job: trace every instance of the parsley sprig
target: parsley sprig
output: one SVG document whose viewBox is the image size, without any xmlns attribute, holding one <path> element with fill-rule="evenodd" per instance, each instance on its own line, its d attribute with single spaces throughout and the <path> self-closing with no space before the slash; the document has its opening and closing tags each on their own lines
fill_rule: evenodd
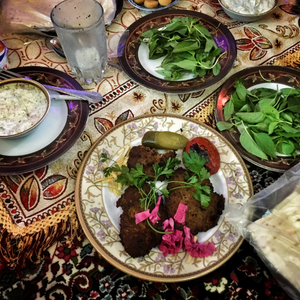
<svg viewBox="0 0 300 300">
<path fill-rule="evenodd" d="M 141 202 L 141 207 L 146 210 L 153 204 L 155 205 L 160 194 L 167 198 L 169 195 L 169 190 L 167 190 L 164 182 L 158 186 L 159 177 L 164 176 L 168 179 L 173 175 L 177 166 L 180 165 L 180 161 L 176 158 L 168 158 L 163 166 L 161 166 L 157 163 L 153 165 L 154 176 L 151 176 L 144 173 L 142 164 L 137 163 L 135 168 L 130 169 L 124 165 L 120 166 L 114 163 L 110 166 L 104 169 L 104 176 L 107 177 L 113 172 L 118 173 L 116 182 L 121 183 L 122 187 L 127 186 L 135 186 L 138 190 L 141 196 L 140 200 Z M 179 181 L 169 181 L 169 183 L 180 183 L 180 186 L 175 187 L 172 189 L 185 188 L 194 188 L 195 190 L 193 195 L 196 200 L 200 201 L 203 206 L 208 207 L 210 200 L 210 186 L 202 186 L 203 180 L 207 179 L 211 176 L 204 166 L 207 162 L 205 158 L 201 157 L 195 152 L 191 151 L 191 153 L 183 152 L 183 160 L 184 164 L 194 175 L 187 175 L 185 182 Z M 101 162 L 103 163 L 111 159 L 105 153 L 101 153 Z M 150 192 L 146 193 L 143 189 L 144 182 L 148 182 L 150 186 Z"/>
</svg>

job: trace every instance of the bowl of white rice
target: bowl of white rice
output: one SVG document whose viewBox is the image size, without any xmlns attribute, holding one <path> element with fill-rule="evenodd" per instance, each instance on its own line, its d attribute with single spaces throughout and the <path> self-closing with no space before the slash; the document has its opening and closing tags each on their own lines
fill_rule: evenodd
<svg viewBox="0 0 300 300">
<path fill-rule="evenodd" d="M 22 137 L 27 134 L 28 134 L 40 124 L 46 116 L 50 107 L 50 97 L 48 92 L 42 85 L 35 81 L 31 80 L 17 78 L 19 79 L 9 79 L 0 82 L 0 139 L 7 138 L 13 138 Z"/>
<path fill-rule="evenodd" d="M 240 22 L 253 22 L 263 18 L 274 10 L 277 6 L 279 0 L 218 0 L 220 5 L 221 5 L 226 14 L 234 20 Z"/>
</svg>

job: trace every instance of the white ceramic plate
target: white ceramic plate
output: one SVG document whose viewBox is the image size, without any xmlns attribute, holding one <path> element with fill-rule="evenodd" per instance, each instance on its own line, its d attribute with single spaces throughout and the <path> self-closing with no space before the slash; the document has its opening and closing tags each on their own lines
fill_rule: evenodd
<svg viewBox="0 0 300 300">
<path fill-rule="evenodd" d="M 102 167 L 100 161 L 101 152 L 108 153 L 110 157 L 117 157 L 120 152 L 128 146 L 140 145 L 143 134 L 149 130 L 180 132 L 189 138 L 200 136 L 206 137 L 214 143 L 219 150 L 221 158 L 221 167 L 217 174 L 213 175 L 211 178 L 215 191 L 224 195 L 227 203 L 233 203 L 243 205 L 253 194 L 251 181 L 247 169 L 238 153 L 221 135 L 209 127 L 191 119 L 174 115 L 153 115 L 137 117 L 122 123 L 112 129 L 95 142 L 85 157 L 78 174 L 75 192 L 76 207 L 80 222 L 86 235 L 97 251 L 114 266 L 129 274 L 146 280 L 166 282 L 184 281 L 204 275 L 216 269 L 231 257 L 240 246 L 242 239 L 237 232 L 222 216 L 218 225 L 207 232 L 198 234 L 198 240 L 202 242 L 214 242 L 217 250 L 211 256 L 203 258 L 191 258 L 186 252 L 182 251 L 175 255 L 164 257 L 158 248 L 153 248 L 147 256 L 139 258 L 132 258 L 125 251 L 119 239 L 119 217 L 122 212 L 121 208 L 116 208 L 116 202 L 118 198 L 105 187 L 94 184 L 98 179 L 103 177 Z"/>
</svg>

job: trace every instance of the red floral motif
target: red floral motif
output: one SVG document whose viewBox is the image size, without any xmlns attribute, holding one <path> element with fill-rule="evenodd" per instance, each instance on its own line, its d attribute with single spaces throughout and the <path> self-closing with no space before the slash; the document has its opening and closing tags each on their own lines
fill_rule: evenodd
<svg viewBox="0 0 300 300">
<path fill-rule="evenodd" d="M 90 296 L 91 299 L 94 299 L 98 297 L 99 295 L 100 297 L 99 293 L 95 291 L 91 291 Z"/>
<path fill-rule="evenodd" d="M 70 249 L 66 244 L 63 245 L 59 246 L 57 249 L 57 257 L 65 260 L 65 262 L 69 262 L 71 258 L 77 258 L 78 254 L 77 256 L 76 250 L 75 252 L 76 246 L 74 245 L 72 245 Z"/>
<path fill-rule="evenodd" d="M 265 283 L 265 294 L 270 298 L 268 299 L 277 300 L 282 300 L 286 299 L 286 295 L 285 293 L 280 287 L 275 279 L 271 277 Z"/>
<path fill-rule="evenodd" d="M 106 132 L 111 129 L 114 125 L 110 120 L 103 118 L 95 118 L 94 120 L 94 124 L 99 133 L 103 135 Z M 122 122 L 126 120 L 132 119 L 134 116 L 131 110 L 127 110 L 117 117 L 116 122 L 115 120 L 115 125 L 117 125 Z"/>
<path fill-rule="evenodd" d="M 262 36 L 260 32 L 256 29 L 252 27 L 244 27 L 244 31 L 247 37 L 248 38 L 244 38 L 236 40 L 236 44 L 238 49 L 242 51 L 250 51 L 250 60 L 258 60 L 263 58 L 267 53 L 267 49 L 271 49 L 273 47 L 271 42 L 265 37 Z"/>
<path fill-rule="evenodd" d="M 67 178 L 61 175 L 53 175 L 46 177 L 48 169 L 47 166 L 33 172 L 20 175 L 16 175 L 1 177 L 1 178 L 14 193 L 19 193 L 19 198 L 22 202 L 23 206 L 27 211 L 31 211 L 37 206 L 42 195 L 43 195 L 43 199 L 48 200 L 56 199 L 64 193 L 67 187 L 68 182 Z"/>
<path fill-rule="evenodd" d="M 67 186 L 67 178 L 61 175 L 55 175 L 47 177 L 44 181 L 41 182 L 43 193 L 44 199 L 47 200 L 51 200 L 56 198 L 63 194 Z"/>
<path fill-rule="evenodd" d="M 124 112 L 116 119 L 115 125 L 117 125 L 122 122 L 126 120 L 132 119 L 134 116 L 134 115 L 131 110 L 128 110 Z"/>
<path fill-rule="evenodd" d="M 30 177 L 22 184 L 20 191 L 20 198 L 25 208 L 29 211 L 33 209 L 37 206 L 40 196 L 40 188 L 37 180 L 35 176 L 34 175 Z"/>
<path fill-rule="evenodd" d="M 229 287 L 229 292 L 226 294 L 227 298 L 231 300 L 236 299 L 245 299 L 253 300 L 257 299 L 258 295 L 256 291 L 242 288 L 243 287 L 237 286 L 239 285 L 235 282 L 233 282 Z"/>
<path fill-rule="evenodd" d="M 253 258 L 249 256 L 248 256 L 244 262 L 245 262 L 245 264 L 238 267 L 238 271 L 239 270 L 245 273 L 247 276 L 256 278 L 260 272 L 259 271 L 260 268 L 259 267 L 256 260 Z"/>
<path fill-rule="evenodd" d="M 94 124 L 96 128 L 100 133 L 101 134 L 103 134 L 114 126 L 112 122 L 104 118 L 95 118 L 94 120 Z"/>
</svg>

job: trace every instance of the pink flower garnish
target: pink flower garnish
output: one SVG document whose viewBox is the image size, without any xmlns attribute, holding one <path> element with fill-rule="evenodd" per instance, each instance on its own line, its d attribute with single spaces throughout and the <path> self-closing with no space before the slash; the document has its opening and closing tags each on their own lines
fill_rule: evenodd
<svg viewBox="0 0 300 300">
<path fill-rule="evenodd" d="M 169 254 L 175 254 L 179 252 L 181 250 L 183 242 L 183 232 L 178 230 L 174 230 L 172 233 L 163 235 L 161 244 L 158 246 L 159 250 L 163 252 L 163 254 L 165 257 Z"/>
<path fill-rule="evenodd" d="M 209 256 L 216 250 L 213 242 L 209 243 L 199 243 L 198 241 L 194 241 L 194 237 L 190 232 L 190 228 L 184 226 L 184 231 L 185 235 L 184 242 L 185 246 L 185 250 L 193 257 L 204 257 Z"/>
<path fill-rule="evenodd" d="M 163 223 L 163 228 L 165 232 L 172 232 L 174 229 L 174 222 L 173 218 L 168 218 L 170 219 L 166 219 Z"/>
<path fill-rule="evenodd" d="M 182 225 L 186 224 L 185 223 L 186 212 L 188 208 L 188 206 L 182 203 L 179 203 L 177 210 L 174 216 L 174 220 L 178 223 Z"/>
<path fill-rule="evenodd" d="M 140 212 L 140 213 L 135 214 L 135 223 L 137 224 L 147 219 L 148 217 L 149 219 L 150 213 L 149 208 L 148 210 Z"/>
<path fill-rule="evenodd" d="M 161 201 L 161 195 L 158 199 L 158 200 L 155 207 L 152 211 L 149 217 L 149 218 L 153 225 L 159 220 L 160 220 L 160 217 L 158 215 L 159 206 Z"/>
</svg>

